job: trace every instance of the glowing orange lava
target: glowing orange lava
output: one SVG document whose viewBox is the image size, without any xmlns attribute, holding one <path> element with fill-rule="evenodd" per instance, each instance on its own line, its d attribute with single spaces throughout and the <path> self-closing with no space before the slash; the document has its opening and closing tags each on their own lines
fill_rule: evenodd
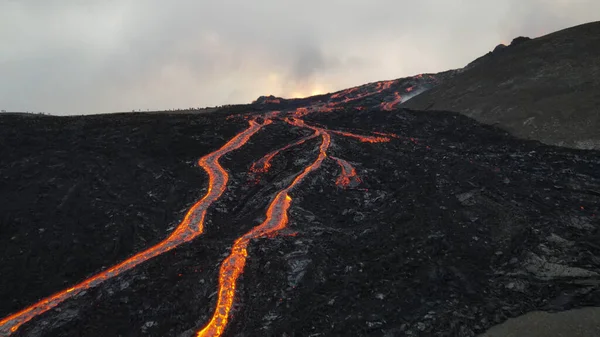
<svg viewBox="0 0 600 337">
<path fill-rule="evenodd" d="M 197 337 L 214 337 L 221 336 L 226 327 L 234 300 L 237 280 L 243 271 L 247 257 L 247 247 L 251 239 L 274 236 L 277 232 L 286 227 L 288 220 L 287 212 L 291 204 L 291 198 L 288 193 L 306 177 L 311 172 L 319 168 L 326 156 L 331 140 L 330 132 L 341 134 L 345 136 L 356 138 L 364 142 L 380 142 L 391 140 L 385 137 L 362 136 L 340 131 L 335 131 L 309 125 L 299 118 L 293 117 L 288 117 L 283 120 L 291 125 L 314 130 L 314 134 L 296 141 L 268 154 L 257 162 L 263 167 L 256 166 L 255 170 L 265 170 L 269 168 L 267 164 L 278 152 L 321 135 L 322 141 L 317 159 L 303 170 L 287 187 L 279 191 L 268 207 L 265 221 L 235 241 L 230 253 L 221 265 L 219 276 L 219 287 L 217 303 L 213 316 L 207 325 L 197 333 Z M 335 183 L 347 188 L 352 182 L 361 183 L 356 173 L 355 169 L 346 161 L 338 158 L 334 158 L 342 168 L 342 174 Z"/>
<path fill-rule="evenodd" d="M 390 102 L 382 102 L 381 105 L 380 104 L 382 110 L 388 111 L 392 111 L 395 107 L 397 104 L 401 102 L 402 98 L 398 92 L 395 92 L 394 95 L 394 99 Z"/>
<path fill-rule="evenodd" d="M 381 136 L 394 138 L 398 139 L 402 138 L 396 134 L 392 133 L 387 133 L 375 131 L 373 131 L 373 134 L 376 134 Z"/>
<path fill-rule="evenodd" d="M 293 143 L 291 143 L 274 151 L 271 152 L 264 156 L 256 162 L 251 165 L 250 171 L 256 173 L 264 173 L 268 171 L 271 165 L 270 162 L 277 154 L 290 148 L 295 146 L 300 145 L 309 140 L 317 137 L 317 132 L 311 135 L 303 138 Z"/>
<path fill-rule="evenodd" d="M 358 176 L 355 169 L 351 164 L 344 160 L 336 157 L 331 156 L 330 158 L 334 159 L 338 164 L 342 170 L 340 176 L 336 180 L 336 185 L 343 188 L 347 188 L 351 185 L 356 185 L 360 184 L 361 180 Z"/>
<path fill-rule="evenodd" d="M 218 199 L 224 191 L 228 181 L 228 174 L 219 163 L 219 159 L 225 154 L 241 147 L 258 131 L 264 126 L 270 124 L 271 120 L 267 120 L 262 124 L 250 120 L 248 128 L 234 137 L 219 149 L 201 158 L 197 163 L 209 174 L 209 182 L 208 189 L 203 198 L 195 203 L 188 211 L 183 220 L 167 238 L 158 244 L 138 253 L 118 264 L 87 279 L 82 282 L 49 297 L 45 298 L 21 311 L 0 320 L 0 335 L 7 336 L 15 331 L 23 324 L 35 317 L 55 307 L 64 301 L 80 293 L 84 290 L 94 287 L 104 281 L 119 275 L 150 259 L 173 249 L 178 246 L 195 238 L 203 233 L 204 220 L 208 207 Z"/>
<path fill-rule="evenodd" d="M 338 109 L 339 109 L 336 105 L 335 103 L 331 103 L 324 106 L 319 107 L 318 110 L 320 112 L 332 112 Z"/>
<path fill-rule="evenodd" d="M 327 129 L 321 126 L 313 126 L 306 124 L 303 120 L 291 117 L 289 117 L 284 119 L 287 123 L 295 126 L 309 128 L 309 129 L 323 133 L 332 133 L 337 134 L 348 137 L 357 139 L 362 142 L 369 143 L 379 143 L 388 142 L 391 140 L 390 137 L 398 137 L 394 134 L 377 133 L 385 136 L 369 136 L 359 135 L 352 133 L 344 131 L 333 130 Z"/>
<path fill-rule="evenodd" d="M 358 93 L 352 96 L 350 95 L 357 92 L 361 87 L 356 87 L 348 89 L 343 90 L 337 93 L 330 96 L 330 99 L 344 98 L 340 101 L 335 103 L 330 103 L 330 107 L 342 103 L 346 103 L 357 100 L 376 94 L 380 93 L 385 90 L 389 89 L 397 80 L 389 80 L 375 83 L 375 88 L 372 90 L 368 90 L 362 93 Z M 372 84 L 368 85 L 371 86 Z"/>
<path fill-rule="evenodd" d="M 308 114 L 309 112 L 309 110 L 308 109 L 304 107 L 300 107 L 299 109 L 298 107 L 294 113 L 294 116 L 299 118 L 304 116 Z"/>
<path fill-rule="evenodd" d="M 265 221 L 235 241 L 230 254 L 222 263 L 219 275 L 219 289 L 216 309 L 209 323 L 201 330 L 197 334 L 198 337 L 216 337 L 222 335 L 227 324 L 234 299 L 237 280 L 243 271 L 247 256 L 247 247 L 250 240 L 273 235 L 278 231 L 286 227 L 288 220 L 287 212 L 291 204 L 291 198 L 288 194 L 292 188 L 298 184 L 311 172 L 319 168 L 322 162 L 327 156 L 326 152 L 330 143 L 330 136 L 326 133 L 318 133 L 322 138 L 319 154 L 316 160 L 308 166 L 284 189 L 278 192 L 270 204 L 267 211 Z"/>
<path fill-rule="evenodd" d="M 35 304 L 0 321 L 0 335 L 5 336 L 9 335 L 31 319 L 55 307 L 62 302 L 104 281 L 121 274 L 148 260 L 191 240 L 202 234 L 207 208 L 222 196 L 230 176 L 219 163 L 219 159 L 228 152 L 235 150 L 246 144 L 249 139 L 264 126 L 272 123 L 272 119 L 282 120 L 293 126 L 312 130 L 314 134 L 302 138 L 267 154 L 252 165 L 250 171 L 254 173 L 263 173 L 269 170 L 273 158 L 281 152 L 317 137 L 322 138 L 317 158 L 297 175 L 288 186 L 278 191 L 267 208 L 265 220 L 235 241 L 227 258 L 222 262 L 219 272 L 219 285 L 217 303 L 212 317 L 205 327 L 197 332 L 197 336 L 220 336 L 225 330 L 235 298 L 238 277 L 242 274 L 248 256 L 247 248 L 251 240 L 278 235 L 288 224 L 288 213 L 292 200 L 289 194 L 308 174 L 318 169 L 327 156 L 332 134 L 353 138 L 366 143 L 375 143 L 388 142 L 393 138 L 401 138 L 391 133 L 374 132 L 373 136 L 360 135 L 345 131 L 331 130 L 321 126 L 308 125 L 300 118 L 314 112 L 328 112 L 340 109 L 339 104 L 356 100 L 390 89 L 396 80 L 378 82 L 367 87 L 371 89 L 359 93 L 359 87 L 347 89 L 331 95 L 330 99 L 340 99 L 336 102 L 330 102 L 320 106 L 315 104 L 307 107 L 300 107 L 292 111 L 286 111 L 284 117 L 279 110 L 263 114 L 264 122 L 259 124 L 252 115 L 230 115 L 227 119 L 242 117 L 249 120 L 249 127 L 234 137 L 219 149 L 201 158 L 197 163 L 209 174 L 209 183 L 207 193 L 188 210 L 183 220 L 167 238 L 158 244 L 145 250 L 110 268 L 91 277 L 76 285 L 42 300 Z M 341 168 L 341 173 L 336 180 L 336 185 L 345 188 L 359 184 L 361 181 L 352 165 L 343 159 L 332 157 Z M 395 91 L 393 101 L 381 103 L 382 110 L 391 110 L 402 100 L 401 96 Z M 277 99 L 272 99 L 267 103 L 279 103 Z M 410 138 L 416 145 L 418 140 Z M 354 107 L 360 111 L 364 108 Z"/>
<path fill-rule="evenodd" d="M 330 98 L 333 99 L 339 98 L 343 96 L 346 96 L 358 90 L 360 88 L 356 87 L 351 88 L 347 89 L 346 89 L 332 95 L 331 96 Z"/>
<path fill-rule="evenodd" d="M 230 253 L 221 265 L 219 273 L 219 286 L 217 303 L 213 316 L 206 326 L 197 333 L 197 337 L 217 337 L 222 335 L 227 325 L 234 300 L 238 277 L 242 274 L 247 258 L 247 250 L 250 240 L 267 237 L 272 237 L 287 226 L 288 220 L 287 212 L 292 200 L 288 193 L 306 177 L 311 172 L 319 168 L 322 162 L 327 156 L 327 151 L 331 142 L 331 133 L 333 133 L 371 143 L 388 142 L 393 138 L 400 138 L 398 135 L 376 132 L 377 136 L 365 136 L 343 131 L 331 130 L 321 127 L 308 125 L 300 118 L 313 111 L 303 107 L 296 110 L 282 119 L 287 123 L 294 126 L 311 129 L 316 133 L 269 153 L 252 165 L 251 172 L 265 172 L 269 169 L 272 158 L 282 151 L 318 136 L 322 138 L 318 157 L 314 162 L 303 169 L 287 187 L 278 192 L 269 205 L 266 214 L 266 219 L 260 224 L 235 241 Z M 361 182 L 353 166 L 342 158 L 330 157 L 337 162 L 341 169 L 341 174 L 336 180 L 336 185 L 345 188 Z M 374 92 L 359 94 L 352 98 L 346 97 L 350 94 L 356 92 L 358 88 L 347 89 L 332 95 L 332 99 L 344 97 L 343 102 L 361 98 L 390 88 L 396 81 L 384 81 L 377 84 Z M 381 105 L 386 110 L 390 110 L 401 101 L 401 97 L 396 91 L 394 100 Z M 324 112 L 332 111 L 338 103 L 330 103 L 318 108 L 317 111 Z"/>
<path fill-rule="evenodd" d="M 379 92 L 388 89 L 393 85 L 395 81 L 393 80 L 390 80 L 386 81 L 379 82 L 378 81 L 376 90 Z"/>
<path fill-rule="evenodd" d="M 389 142 L 390 138 L 388 137 L 372 136 L 367 136 L 359 135 L 347 132 L 334 130 L 327 130 L 330 132 L 344 136 L 357 139 L 362 142 L 371 143 L 378 143 Z"/>
</svg>

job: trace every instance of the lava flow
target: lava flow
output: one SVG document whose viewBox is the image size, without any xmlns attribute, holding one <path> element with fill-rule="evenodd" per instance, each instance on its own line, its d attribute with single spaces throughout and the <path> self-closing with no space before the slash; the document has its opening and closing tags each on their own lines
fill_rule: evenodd
<svg viewBox="0 0 600 337">
<path fill-rule="evenodd" d="M 394 134 L 390 134 L 378 132 L 377 134 L 381 136 L 369 136 L 359 135 L 352 133 L 344 131 L 333 130 L 327 129 L 321 126 L 313 126 L 306 124 L 303 120 L 296 118 L 289 118 L 289 117 L 284 120 L 289 124 L 300 127 L 308 128 L 312 130 L 321 132 L 326 133 L 331 133 L 338 134 L 343 136 L 357 139 L 362 142 L 369 143 L 379 143 L 388 142 L 391 140 L 390 137 L 394 138 L 398 138 L 398 136 Z"/>
<path fill-rule="evenodd" d="M 251 239 L 255 239 L 272 235 L 276 232 L 286 227 L 288 220 L 287 212 L 291 204 L 291 198 L 288 194 L 290 190 L 302 181 L 306 175 L 320 167 L 321 163 L 327 156 L 326 152 L 330 143 L 330 135 L 316 131 L 322 138 L 319 155 L 315 161 L 304 169 L 287 187 L 279 191 L 268 207 L 265 221 L 235 241 L 230 254 L 224 261 L 221 266 L 219 274 L 219 288 L 217 304 L 214 315 L 207 325 L 197 333 L 197 337 L 220 336 L 223 332 L 229 319 L 229 315 L 234 299 L 237 280 L 242 272 L 246 262 L 247 254 L 247 247 Z"/>
<path fill-rule="evenodd" d="M 393 138 L 401 138 L 396 135 L 377 132 L 372 136 L 360 135 L 345 131 L 331 130 L 321 126 L 309 125 L 299 118 L 316 111 L 324 112 L 336 109 L 338 104 L 369 96 L 391 88 L 395 81 L 385 81 L 376 83 L 374 90 L 361 93 L 355 87 L 330 96 L 342 100 L 338 102 L 330 102 L 321 107 L 314 105 L 295 109 L 286 113 L 286 117 L 279 117 L 280 111 L 273 111 L 255 119 L 250 115 L 236 115 L 228 118 L 242 117 L 249 120 L 249 127 L 237 135 L 216 151 L 201 158 L 197 163 L 209 174 L 209 185 L 205 196 L 190 208 L 182 221 L 168 238 L 153 246 L 104 271 L 97 274 L 70 288 L 50 296 L 27 308 L 0 321 L 0 335 L 5 336 L 9 335 L 31 319 L 55 307 L 62 302 L 106 280 L 121 274 L 148 260 L 172 249 L 201 235 L 207 210 L 223 193 L 227 185 L 229 177 L 227 172 L 219 163 L 219 159 L 225 154 L 241 147 L 257 132 L 264 126 L 270 124 L 274 119 L 281 120 L 293 126 L 312 130 L 314 133 L 269 153 L 253 164 L 249 171 L 256 173 L 266 173 L 271 165 L 271 160 L 279 153 L 317 137 L 322 139 L 317 158 L 300 172 L 288 186 L 278 192 L 269 205 L 263 222 L 235 241 L 230 253 L 221 265 L 219 273 L 219 286 L 217 303 L 214 314 L 206 326 L 198 332 L 196 336 L 220 336 L 226 327 L 234 300 L 237 281 L 243 270 L 247 257 L 247 247 L 252 239 L 274 236 L 288 224 L 287 212 L 292 200 L 289 194 L 308 174 L 319 168 L 326 157 L 331 141 L 331 135 L 335 134 L 356 139 L 362 142 L 371 143 L 389 142 Z M 345 188 L 358 185 L 361 181 L 352 165 L 343 159 L 332 157 L 341 168 L 341 173 L 335 182 L 338 186 Z M 402 98 L 396 92 L 394 101 L 380 104 L 384 110 L 391 110 Z"/>
<path fill-rule="evenodd" d="M 225 190 L 228 180 L 228 174 L 220 164 L 219 159 L 225 154 L 241 147 L 257 132 L 264 126 L 270 124 L 271 120 L 266 119 L 263 125 L 251 120 L 247 129 L 238 134 L 219 149 L 201 158 L 197 163 L 209 174 L 209 183 L 207 192 L 202 199 L 198 201 L 189 209 L 181 223 L 177 227 L 166 239 L 156 245 L 136 254 L 120 263 L 83 281 L 67 289 L 45 298 L 21 311 L 0 320 L 0 336 L 7 336 L 16 331 L 19 327 L 33 318 L 55 307 L 64 301 L 80 293 L 84 290 L 94 287 L 104 281 L 119 275 L 152 258 L 171 250 L 176 247 L 195 238 L 203 233 L 204 220 L 208 207 L 218 199 Z"/>
<path fill-rule="evenodd" d="M 397 80 L 389 80 L 375 83 L 375 87 L 362 92 L 358 91 L 363 87 L 355 87 L 343 90 L 333 94 L 330 97 L 330 101 L 324 105 L 316 107 L 316 109 L 308 109 L 304 107 L 296 109 L 294 116 L 300 118 L 314 111 L 323 112 L 331 112 L 342 108 L 340 105 L 368 97 L 382 92 L 391 88 L 391 86 L 397 82 Z M 385 110 L 392 110 L 402 99 L 398 93 L 394 93 L 395 97 L 393 102 L 385 103 L 381 103 L 380 107 Z M 357 107 L 358 110 L 362 110 L 365 107 Z M 368 85 L 372 86 L 373 84 Z"/>
<path fill-rule="evenodd" d="M 289 144 L 283 147 L 271 152 L 264 156 L 256 162 L 251 165 L 250 171 L 254 173 L 266 173 L 271 166 L 270 162 L 277 154 L 290 148 L 296 146 L 303 144 L 305 142 L 318 136 L 319 134 L 315 133 L 311 135 L 304 137 L 297 141 Z"/>
<path fill-rule="evenodd" d="M 394 99 L 390 102 L 382 102 L 381 105 L 380 104 L 382 110 L 388 111 L 392 111 L 395 107 L 397 105 L 402 101 L 402 98 L 398 92 L 395 92 L 394 95 Z"/>
<path fill-rule="evenodd" d="M 306 175 L 320 167 L 322 162 L 327 156 L 327 151 L 331 142 L 330 132 L 358 139 L 364 142 L 388 142 L 391 138 L 384 137 L 362 136 L 346 132 L 329 130 L 324 128 L 308 125 L 303 120 L 293 117 L 283 119 L 290 125 L 313 130 L 315 133 L 270 153 L 257 162 L 263 166 L 258 168 L 253 164 L 254 169 L 265 173 L 270 166 L 268 162 L 281 151 L 304 142 L 320 135 L 322 139 L 317 159 L 311 164 L 305 167 L 301 173 L 285 188 L 279 191 L 271 202 L 266 213 L 266 219 L 260 224 L 236 240 L 227 258 L 222 262 L 219 273 L 219 286 L 217 303 L 214 314 L 208 324 L 197 333 L 197 337 L 214 337 L 221 336 L 226 327 L 235 296 L 237 280 L 242 273 L 247 259 L 247 247 L 251 239 L 274 236 L 279 231 L 285 228 L 288 222 L 287 212 L 291 204 L 291 198 L 288 193 L 304 179 Z M 336 182 L 339 186 L 346 187 L 353 183 L 360 183 L 360 179 L 357 175 L 355 170 L 347 161 L 332 157 L 342 167 L 342 173 Z"/>
<path fill-rule="evenodd" d="M 361 179 L 358 176 L 355 169 L 351 164 L 344 160 L 336 157 L 331 156 L 332 159 L 336 161 L 342 170 L 340 176 L 336 180 L 336 185 L 340 187 L 345 188 L 349 187 L 352 185 L 357 185 L 361 183 Z"/>
<path fill-rule="evenodd" d="M 393 80 L 377 82 L 374 90 L 356 94 L 351 97 L 349 95 L 358 91 L 360 87 L 356 87 L 348 89 L 343 90 L 335 94 L 331 95 L 330 99 L 344 98 L 340 101 L 335 103 L 331 103 L 331 105 L 336 105 L 342 103 L 346 103 L 364 98 L 373 95 L 380 93 L 385 90 L 389 89 L 397 81 Z"/>
</svg>

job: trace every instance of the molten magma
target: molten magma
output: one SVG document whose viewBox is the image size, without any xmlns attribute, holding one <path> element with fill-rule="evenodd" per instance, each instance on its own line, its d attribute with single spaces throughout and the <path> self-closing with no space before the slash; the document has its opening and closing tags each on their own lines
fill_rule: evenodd
<svg viewBox="0 0 600 337">
<path fill-rule="evenodd" d="M 285 122 L 292 125 L 300 127 L 308 128 L 316 132 L 325 133 L 333 133 L 348 137 L 357 139 L 362 142 L 371 143 L 377 143 L 388 142 L 391 140 L 388 135 L 384 137 L 378 136 L 367 136 L 354 134 L 349 132 L 334 130 L 327 129 L 323 127 L 312 126 L 308 124 L 306 124 L 303 120 L 291 117 L 289 117 L 284 119 Z"/>
<path fill-rule="evenodd" d="M 293 114 L 295 117 L 300 118 L 314 111 L 323 112 L 330 112 L 341 109 L 340 105 L 361 99 L 373 95 L 380 93 L 385 90 L 390 89 L 393 84 L 396 83 L 396 80 L 389 80 L 375 83 L 375 88 L 366 89 L 363 93 L 357 91 L 364 87 L 355 87 L 343 90 L 333 94 L 330 97 L 330 102 L 322 106 L 319 106 L 314 109 L 308 109 L 304 107 L 297 108 Z M 390 110 L 397 104 L 393 104 L 389 107 L 384 108 Z M 356 107 L 357 110 L 363 110 L 365 107 Z M 396 99 L 400 96 L 396 93 Z M 331 102 L 331 100 L 338 100 L 335 102 Z M 382 108 L 384 103 L 380 104 Z M 397 100 L 400 102 L 401 98 Z M 371 87 L 372 83 L 368 86 Z"/>
<path fill-rule="evenodd" d="M 0 320 L 0 335 L 6 336 L 14 332 L 23 324 L 35 317 L 55 307 L 62 302 L 78 294 L 84 290 L 94 287 L 104 281 L 119 275 L 150 259 L 168 251 L 199 236 L 203 231 L 204 220 L 208 207 L 218 199 L 224 191 L 228 181 L 228 174 L 219 163 L 219 158 L 229 152 L 237 149 L 244 145 L 249 139 L 253 135 L 264 126 L 270 124 L 271 120 L 266 119 L 263 125 L 251 120 L 247 129 L 238 134 L 219 149 L 201 158 L 197 163 L 209 174 L 209 182 L 208 189 L 203 198 L 195 203 L 188 211 L 182 221 L 167 239 L 133 256 L 114 266 L 87 279 L 82 282 L 49 297 L 45 298 L 21 311 Z"/>
<path fill-rule="evenodd" d="M 346 89 L 334 94 L 330 96 L 331 99 L 335 99 L 339 98 L 343 96 L 346 96 L 358 90 L 360 88 L 358 87 L 354 87 L 352 88 Z"/>
<path fill-rule="evenodd" d="M 317 159 L 303 170 L 287 187 L 279 191 L 269 205 L 266 214 L 266 218 L 263 222 L 235 241 L 230 253 L 221 265 L 219 273 L 219 286 L 217 303 L 212 318 L 204 328 L 197 333 L 197 337 L 214 337 L 222 335 L 227 325 L 235 297 L 237 281 L 243 271 L 247 257 L 247 248 L 250 240 L 265 237 L 270 237 L 286 227 L 288 220 L 287 212 L 291 204 L 290 190 L 300 183 L 309 173 L 319 168 L 322 162 L 327 156 L 327 150 L 331 142 L 330 132 L 336 133 L 346 136 L 356 138 L 364 142 L 388 142 L 391 138 L 384 137 L 362 136 L 347 132 L 335 131 L 309 125 L 302 120 L 294 117 L 288 117 L 283 120 L 292 125 L 313 130 L 315 134 L 301 139 L 268 154 L 258 162 L 262 167 L 253 166 L 257 171 L 267 170 L 269 161 L 278 153 L 288 148 L 302 143 L 317 136 L 322 136 L 322 141 Z M 334 158 L 342 168 L 342 173 L 336 182 L 343 187 L 349 186 L 353 182 L 360 182 L 355 170 L 347 161 L 338 158 Z"/>
<path fill-rule="evenodd" d="M 305 142 L 318 136 L 318 133 L 313 134 L 303 138 L 293 143 L 287 145 L 269 153 L 251 165 L 250 171 L 256 173 L 264 173 L 268 171 L 271 166 L 271 161 L 277 154 L 290 148 L 296 146 L 303 144 Z"/>
<path fill-rule="evenodd" d="M 356 94 L 351 97 L 348 97 L 352 94 L 358 91 L 361 87 L 355 87 L 343 90 L 330 96 L 330 99 L 344 98 L 339 102 L 333 104 L 346 103 L 356 100 L 369 96 L 380 93 L 385 90 L 389 89 L 396 81 L 394 80 L 385 81 L 377 82 L 374 90 Z"/>
<path fill-rule="evenodd" d="M 362 142 L 371 143 L 378 143 L 389 142 L 390 138 L 388 137 L 372 136 L 367 136 L 359 135 L 343 131 L 332 130 L 328 130 L 326 131 L 330 132 L 344 136 L 357 139 Z"/>
<path fill-rule="evenodd" d="M 294 115 L 299 118 L 300 117 L 302 117 L 308 114 L 309 112 L 309 110 L 308 109 L 304 107 L 300 107 L 295 110 Z"/>
<path fill-rule="evenodd" d="M 382 102 L 381 105 L 380 104 L 382 110 L 388 111 L 392 111 L 402 100 L 402 99 L 401 95 L 397 92 L 395 92 L 394 95 L 394 99 L 390 102 Z"/>
<path fill-rule="evenodd" d="M 373 131 L 373 134 L 376 134 L 381 136 L 394 138 L 398 139 L 402 138 L 396 134 L 392 133 L 387 133 L 375 131 Z"/>
<path fill-rule="evenodd" d="M 386 81 L 382 81 L 377 83 L 377 86 L 376 90 L 380 91 L 388 89 L 393 85 L 395 81 L 393 80 L 390 80 Z"/>
<path fill-rule="evenodd" d="M 329 104 L 322 106 L 317 109 L 318 112 L 332 112 L 339 109 L 340 108 L 336 106 L 336 103 L 329 103 Z"/>
<path fill-rule="evenodd" d="M 269 237 L 274 235 L 279 231 L 286 227 L 288 220 L 287 212 L 291 204 L 291 198 L 288 193 L 311 172 L 319 168 L 322 162 L 327 156 L 326 152 L 330 144 L 330 138 L 329 134 L 316 131 L 322 138 L 319 154 L 316 160 L 308 166 L 285 188 L 279 191 L 271 202 L 266 213 L 266 219 L 260 224 L 236 240 L 228 257 L 223 261 L 219 273 L 219 287 L 217 303 L 214 314 L 208 324 L 201 330 L 197 334 L 198 337 L 221 336 L 226 327 L 234 300 L 237 281 L 244 268 L 247 257 L 247 247 L 250 240 L 265 237 Z"/>
<path fill-rule="evenodd" d="M 336 157 L 331 156 L 330 158 L 334 159 L 337 162 L 341 169 L 341 174 L 336 180 L 336 185 L 343 188 L 349 187 L 351 185 L 357 185 L 361 183 L 361 179 L 358 176 L 355 169 L 351 164 L 344 160 Z"/>
</svg>

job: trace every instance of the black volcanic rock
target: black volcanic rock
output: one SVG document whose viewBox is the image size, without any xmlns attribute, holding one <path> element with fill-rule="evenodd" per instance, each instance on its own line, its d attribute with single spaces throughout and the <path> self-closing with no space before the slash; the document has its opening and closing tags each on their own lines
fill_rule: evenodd
<svg viewBox="0 0 600 337">
<path fill-rule="evenodd" d="M 283 99 L 279 97 L 277 97 L 273 95 L 268 95 L 270 96 L 262 96 L 258 97 L 255 101 L 251 102 L 254 104 L 279 104 Z"/>
<path fill-rule="evenodd" d="M 504 50 L 507 46 L 503 44 L 500 44 L 496 46 L 492 52 L 495 53 L 500 52 L 498 51 Z"/>
<path fill-rule="evenodd" d="M 370 144 L 333 134 L 330 155 L 351 161 L 363 183 L 345 190 L 334 185 L 340 169 L 331 159 L 292 192 L 289 229 L 296 233 L 253 241 L 249 249 L 248 263 L 238 288 L 234 313 L 225 335 L 272 335 L 305 336 L 313 334 L 382 336 L 403 335 L 470 336 L 506 319 L 534 309 L 564 310 L 573 306 L 599 305 L 599 251 L 600 153 L 552 147 L 507 136 L 505 132 L 450 112 L 365 109 L 358 111 L 350 105 L 338 111 L 306 115 L 306 122 L 358 133 L 393 132 L 402 137 L 388 143 Z M 165 237 L 187 207 L 206 189 L 206 177 L 193 160 L 217 148 L 245 126 L 243 120 L 220 114 L 184 115 L 135 114 L 82 117 L 2 118 L 2 215 L 2 246 L 6 248 L 0 266 L 3 316 L 70 285 Z M 219 264 L 235 239 L 261 221 L 271 196 L 315 156 L 318 142 L 314 139 L 274 157 L 271 170 L 256 183 L 248 173 L 249 166 L 264 154 L 306 134 L 277 121 L 254 136 L 247 145 L 225 157 L 221 164 L 230 172 L 230 185 L 221 199 L 209 210 L 205 235 L 82 294 L 24 325 L 14 336 L 189 336 L 206 323 L 215 308 Z"/>
<path fill-rule="evenodd" d="M 514 46 L 515 46 L 531 40 L 531 38 L 527 37 L 520 36 L 512 40 L 511 44 L 509 45 Z"/>
</svg>

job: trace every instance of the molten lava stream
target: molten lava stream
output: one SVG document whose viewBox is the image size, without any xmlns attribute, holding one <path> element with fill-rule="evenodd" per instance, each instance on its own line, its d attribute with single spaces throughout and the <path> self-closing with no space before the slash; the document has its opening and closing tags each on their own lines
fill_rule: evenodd
<svg viewBox="0 0 600 337">
<path fill-rule="evenodd" d="M 336 157 L 331 156 L 329 157 L 336 161 L 342 170 L 340 176 L 336 180 L 336 185 L 343 188 L 347 188 L 351 185 L 357 185 L 361 183 L 361 179 L 358 176 L 355 169 L 351 164 L 344 160 Z"/>
<path fill-rule="evenodd" d="M 374 143 L 391 141 L 388 137 L 363 136 L 341 131 L 334 131 L 306 124 L 303 120 L 292 117 L 282 119 L 287 123 L 294 126 L 311 129 L 316 134 L 305 138 L 311 138 L 315 136 L 321 136 L 322 140 L 318 157 L 312 164 L 308 166 L 285 188 L 279 191 L 268 207 L 265 221 L 236 240 L 228 256 L 221 265 L 219 273 L 219 286 L 217 304 L 213 316 L 207 325 L 197 333 L 197 337 L 214 337 L 221 336 L 227 325 L 231 309 L 234 301 L 237 284 L 237 280 L 243 271 L 247 257 L 247 248 L 251 239 L 274 236 L 280 230 L 285 228 L 288 222 L 287 212 L 292 200 L 288 193 L 306 177 L 311 172 L 319 168 L 322 162 L 327 156 L 327 151 L 331 142 L 331 132 L 358 139 L 363 142 L 369 142 Z M 348 178 L 348 186 L 352 180 L 360 182 L 355 170 L 347 161 L 338 158 L 334 158 L 342 168 L 342 176 L 338 179 L 343 186 Z M 305 139 L 285 146 L 281 150 L 273 151 L 276 153 L 284 149 L 288 148 Z M 269 159 L 270 152 L 265 158 Z"/>
<path fill-rule="evenodd" d="M 358 90 L 360 88 L 358 87 L 352 87 L 354 88 L 345 89 L 337 93 L 331 95 L 330 98 L 332 99 L 336 99 L 343 96 L 346 96 Z"/>
<path fill-rule="evenodd" d="M 305 142 L 318 136 L 319 134 L 315 133 L 311 135 L 303 138 L 293 143 L 287 145 L 269 153 L 251 165 L 250 171 L 254 173 L 266 173 L 269 169 L 271 165 L 270 162 L 277 154 L 290 148 L 296 146 L 303 144 Z"/>
<path fill-rule="evenodd" d="M 292 125 L 300 127 L 308 128 L 316 132 L 325 133 L 333 133 L 348 137 L 357 139 L 362 142 L 369 143 L 377 143 L 388 142 L 392 139 L 388 138 L 396 135 L 392 134 L 387 134 L 379 133 L 380 135 L 387 135 L 383 137 L 379 136 L 365 136 L 343 131 L 331 130 L 321 126 L 313 126 L 306 124 L 303 120 L 293 117 L 289 117 L 284 119 L 285 122 Z"/>
<path fill-rule="evenodd" d="M 394 138 L 399 139 L 402 138 L 396 134 L 392 133 L 387 133 L 375 131 L 373 131 L 373 134 L 379 135 L 381 136 Z"/>
<path fill-rule="evenodd" d="M 385 90 L 389 89 L 396 81 L 394 80 L 389 80 L 387 81 L 377 82 L 375 87 L 373 91 L 368 91 L 363 93 L 359 93 L 353 97 L 347 97 L 351 94 L 357 91 L 359 87 L 352 88 L 343 90 L 337 93 L 330 96 L 330 99 L 336 99 L 341 97 L 345 97 L 342 100 L 336 103 L 346 103 L 367 97 L 376 94 L 380 93 Z"/>
<path fill-rule="evenodd" d="M 331 139 L 329 134 L 325 132 L 321 132 L 312 127 L 304 126 L 314 130 L 319 135 L 322 137 L 319 154 L 316 160 L 308 166 L 285 188 L 279 191 L 268 207 L 266 214 L 266 218 L 263 222 L 235 241 L 230 254 L 222 263 L 219 274 L 219 287 L 217 304 L 213 316 L 207 325 L 197 333 L 197 337 L 221 336 L 225 329 L 234 300 L 237 281 L 245 266 L 247 255 L 247 247 L 251 239 L 255 239 L 273 235 L 278 231 L 286 227 L 288 220 L 287 212 L 291 204 L 291 197 L 287 194 L 311 172 L 319 168 L 322 162 L 327 156 L 326 152 L 329 147 Z"/>
<path fill-rule="evenodd" d="M 371 136 L 367 136 L 359 135 L 348 132 L 333 130 L 326 130 L 329 132 L 337 134 L 348 137 L 357 139 L 362 142 L 371 143 L 378 143 L 389 142 L 390 138 L 386 136 L 387 137 Z"/>
<path fill-rule="evenodd" d="M 118 264 L 83 281 L 67 289 L 45 298 L 21 311 L 0 320 L 0 336 L 7 336 L 14 332 L 23 324 L 37 316 L 55 307 L 64 301 L 76 295 L 82 291 L 96 286 L 102 282 L 121 274 L 148 260 L 172 249 L 199 236 L 203 231 L 204 218 L 208 207 L 218 199 L 225 190 L 228 180 L 228 174 L 219 163 L 219 158 L 225 154 L 241 147 L 258 131 L 264 126 L 272 122 L 267 119 L 262 125 L 251 120 L 247 129 L 238 134 L 219 149 L 201 158 L 197 163 L 209 174 L 209 182 L 208 189 L 204 197 L 193 205 L 186 214 L 183 220 L 167 239 L 143 251 L 138 253 Z"/>
<path fill-rule="evenodd" d="M 380 105 L 382 110 L 388 111 L 392 111 L 402 100 L 402 99 L 401 95 L 397 92 L 395 92 L 393 101 L 389 102 L 382 102 Z"/>
</svg>

